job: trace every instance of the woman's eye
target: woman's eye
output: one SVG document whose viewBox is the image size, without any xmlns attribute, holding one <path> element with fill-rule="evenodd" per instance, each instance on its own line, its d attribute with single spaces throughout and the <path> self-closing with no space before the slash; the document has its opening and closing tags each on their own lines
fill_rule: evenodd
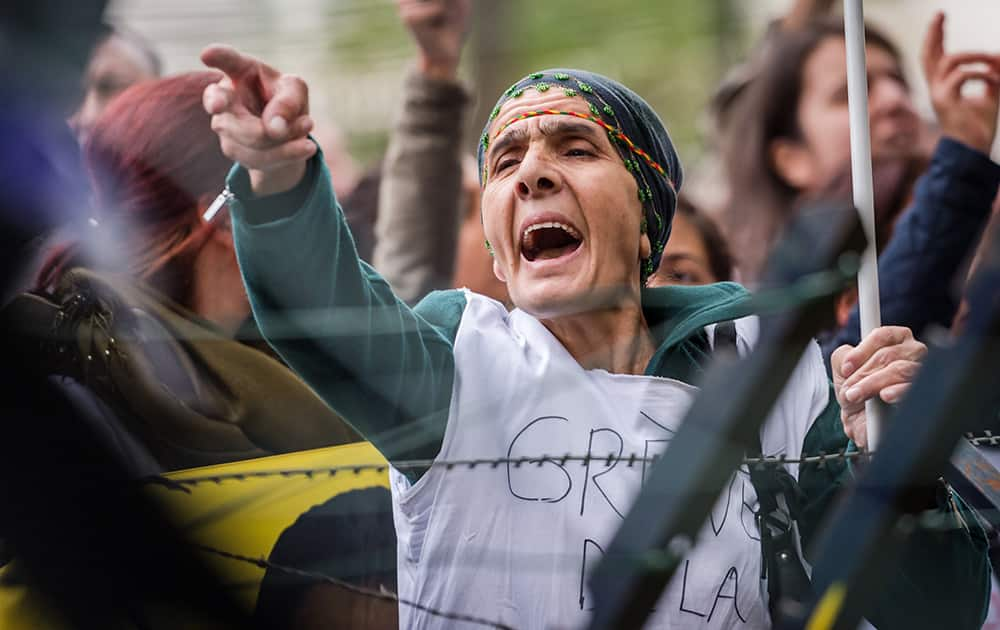
<svg viewBox="0 0 1000 630">
<path fill-rule="evenodd" d="M 499 161 L 495 169 L 495 172 L 500 172 L 506 169 L 511 166 L 515 165 L 519 161 L 515 158 L 504 158 Z"/>
<path fill-rule="evenodd" d="M 566 155 L 572 157 L 578 157 L 589 156 L 593 154 L 589 151 L 581 148 L 571 148 L 566 151 Z"/>
<path fill-rule="evenodd" d="M 666 281 L 671 284 L 680 284 L 684 285 L 699 284 L 698 279 L 692 274 L 688 272 L 677 270 L 667 270 L 664 276 Z"/>
</svg>

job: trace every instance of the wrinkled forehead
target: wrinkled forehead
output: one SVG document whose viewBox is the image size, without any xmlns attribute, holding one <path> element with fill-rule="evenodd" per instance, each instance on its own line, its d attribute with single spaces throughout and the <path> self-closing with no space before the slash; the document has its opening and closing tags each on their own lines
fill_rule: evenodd
<svg viewBox="0 0 1000 630">
<path fill-rule="evenodd" d="M 524 131 L 531 120 L 535 120 L 545 135 L 551 135 L 560 126 L 574 126 L 578 128 L 588 128 L 596 135 L 604 132 L 604 128 L 593 118 L 585 101 L 561 94 L 548 91 L 538 92 L 533 86 L 527 88 L 521 97 L 507 100 L 497 110 L 497 115 L 489 124 L 483 136 L 482 146 L 484 158 L 488 159 L 503 142 L 497 142 Z M 559 118 L 570 118 L 573 123 L 559 125 Z"/>
<path fill-rule="evenodd" d="M 640 159 L 665 179 L 672 190 L 674 186 L 663 166 L 637 145 L 625 134 L 613 108 L 596 94 L 591 86 L 581 81 L 551 84 L 543 81 L 524 85 L 516 84 L 505 93 L 504 97 L 491 113 L 488 124 L 480 139 L 479 150 L 479 173 L 481 186 L 485 186 L 489 178 L 489 159 L 495 148 L 505 146 L 507 137 L 523 128 L 523 121 L 540 118 L 539 127 L 546 134 L 546 125 L 551 130 L 561 127 L 568 129 L 573 128 L 572 124 L 556 125 L 543 119 L 553 117 L 566 117 L 574 119 L 576 127 L 589 126 L 592 131 L 606 135 L 608 141 L 616 147 L 623 159 L 626 168 L 637 175 L 640 163 L 632 157 Z M 570 79 L 569 75 L 557 73 L 553 76 Z"/>
</svg>

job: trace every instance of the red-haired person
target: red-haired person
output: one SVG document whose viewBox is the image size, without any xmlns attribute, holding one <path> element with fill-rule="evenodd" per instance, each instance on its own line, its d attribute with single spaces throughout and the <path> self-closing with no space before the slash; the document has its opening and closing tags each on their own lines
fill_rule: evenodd
<svg viewBox="0 0 1000 630">
<path fill-rule="evenodd" d="M 221 190 L 232 162 L 224 156 L 202 105 L 202 91 L 221 77 L 215 72 L 198 72 L 134 85 L 115 98 L 91 128 L 83 156 L 92 181 L 95 213 L 90 236 L 56 248 L 41 268 L 34 292 L 19 295 L 4 309 L 4 318 L 17 342 L 28 345 L 34 366 L 57 379 L 135 472 L 142 474 L 356 441 L 357 435 L 259 341 L 241 281 L 226 212 L 209 221 L 203 215 Z M 287 429 L 287 410 L 296 411 L 295 431 Z"/>
</svg>

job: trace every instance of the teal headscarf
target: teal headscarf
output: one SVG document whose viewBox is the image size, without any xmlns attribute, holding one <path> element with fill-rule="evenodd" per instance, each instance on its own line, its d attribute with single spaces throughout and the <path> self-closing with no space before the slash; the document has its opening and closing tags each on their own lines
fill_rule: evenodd
<svg viewBox="0 0 1000 630">
<path fill-rule="evenodd" d="M 608 130 L 609 137 L 618 150 L 627 168 L 636 180 L 644 212 L 644 227 L 652 246 L 651 256 L 642 262 L 641 277 L 643 283 L 656 270 L 669 235 L 677 198 L 683 179 L 681 164 L 668 133 L 659 117 L 643 99 L 625 86 L 609 78 L 585 71 L 569 69 L 550 69 L 528 75 L 507 89 L 497 102 L 482 134 L 478 149 L 480 184 L 484 185 L 489 175 L 485 166 L 484 157 L 492 138 L 488 130 L 505 102 L 521 96 L 526 88 L 531 87 L 539 91 L 559 90 L 571 97 L 580 97 L 587 101 L 591 115 L 585 116 L 572 112 L 539 111 L 523 114 L 515 120 L 546 114 L 562 114 L 588 118 Z"/>
</svg>

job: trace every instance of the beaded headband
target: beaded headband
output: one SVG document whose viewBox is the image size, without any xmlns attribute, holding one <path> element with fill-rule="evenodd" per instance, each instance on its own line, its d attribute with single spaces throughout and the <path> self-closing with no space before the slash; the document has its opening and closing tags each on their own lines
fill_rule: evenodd
<svg viewBox="0 0 1000 630">
<path fill-rule="evenodd" d="M 632 153 L 642 158 L 648 165 L 665 178 L 669 187 L 676 193 L 676 187 L 665 169 L 650 156 L 647 152 L 640 148 L 623 132 L 602 119 L 598 117 L 577 112 L 547 109 L 545 110 L 535 110 L 524 112 L 506 123 L 493 135 L 493 142 L 511 125 L 525 119 L 546 115 L 562 115 L 575 117 L 596 123 L 607 131 L 613 142 L 616 139 L 624 143 Z M 631 162 L 626 162 L 626 168 L 632 170 Z"/>
</svg>

